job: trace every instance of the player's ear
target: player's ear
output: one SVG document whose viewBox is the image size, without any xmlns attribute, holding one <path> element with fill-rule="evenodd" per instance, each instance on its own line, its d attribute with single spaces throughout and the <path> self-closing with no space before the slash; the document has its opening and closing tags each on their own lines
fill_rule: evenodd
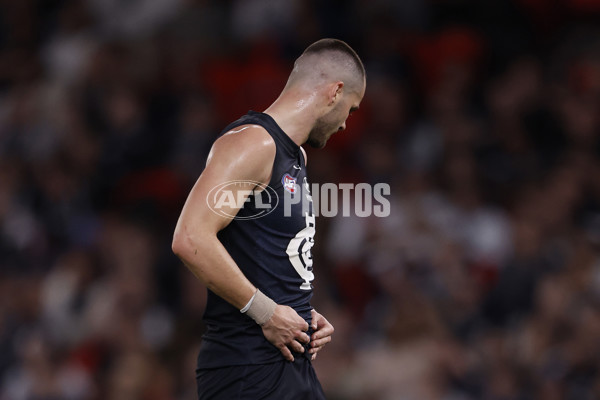
<svg viewBox="0 0 600 400">
<path fill-rule="evenodd" d="M 341 81 L 337 81 L 329 86 L 328 95 L 328 105 L 332 105 L 336 103 L 341 97 L 343 92 L 344 83 Z"/>
</svg>

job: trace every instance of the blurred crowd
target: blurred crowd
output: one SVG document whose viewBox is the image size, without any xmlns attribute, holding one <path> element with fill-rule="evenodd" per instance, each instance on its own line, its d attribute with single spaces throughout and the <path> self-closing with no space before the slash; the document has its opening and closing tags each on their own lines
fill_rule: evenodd
<svg viewBox="0 0 600 400">
<path fill-rule="evenodd" d="M 364 1 L 176 0 L 0 0 L 0 400 L 183 400 L 195 398 L 194 364 L 201 337 L 205 290 L 169 251 L 172 233 L 185 196 L 202 170 L 210 145 L 225 125 L 250 109 L 263 111 L 282 89 L 294 59 L 310 43 L 325 36 L 347 40 L 362 57 L 367 69 L 367 92 L 361 108 L 323 150 L 308 150 L 309 175 L 314 183 L 390 183 L 391 216 L 317 218 L 314 306 L 334 324 L 336 333 L 314 363 L 329 400 L 589 400 L 600 398 L 600 28 L 599 0 L 380 0 Z"/>
</svg>

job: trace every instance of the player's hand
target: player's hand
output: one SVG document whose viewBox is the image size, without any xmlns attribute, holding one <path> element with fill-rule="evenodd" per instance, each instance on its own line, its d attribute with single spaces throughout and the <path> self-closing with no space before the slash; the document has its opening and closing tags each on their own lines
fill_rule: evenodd
<svg viewBox="0 0 600 400">
<path fill-rule="evenodd" d="M 334 328 L 327 319 L 313 309 L 311 310 L 312 316 L 312 320 L 311 325 L 313 330 L 313 334 L 311 340 L 310 346 L 309 353 L 312 354 L 311 360 L 315 360 L 317 353 L 322 349 L 325 344 L 329 343 L 332 339 L 332 335 L 334 332 Z"/>
<path fill-rule="evenodd" d="M 295 360 L 290 349 L 298 353 L 304 353 L 304 348 L 301 343 L 310 343 L 310 337 L 305 333 L 308 329 L 308 324 L 303 318 L 299 316 L 295 310 L 288 306 L 277 305 L 272 317 L 262 326 L 263 333 L 266 339 L 280 350 L 284 357 L 289 361 Z"/>
</svg>

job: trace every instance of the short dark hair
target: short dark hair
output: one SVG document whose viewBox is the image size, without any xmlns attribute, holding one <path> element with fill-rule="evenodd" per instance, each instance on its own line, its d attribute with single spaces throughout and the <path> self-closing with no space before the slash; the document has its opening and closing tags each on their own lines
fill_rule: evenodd
<svg viewBox="0 0 600 400">
<path fill-rule="evenodd" d="M 341 40 L 332 38 L 325 38 L 317 41 L 308 46 L 302 54 L 316 54 L 327 51 L 340 52 L 347 55 L 352 59 L 355 67 L 363 79 L 366 75 L 365 68 L 358 54 L 345 42 Z"/>
</svg>

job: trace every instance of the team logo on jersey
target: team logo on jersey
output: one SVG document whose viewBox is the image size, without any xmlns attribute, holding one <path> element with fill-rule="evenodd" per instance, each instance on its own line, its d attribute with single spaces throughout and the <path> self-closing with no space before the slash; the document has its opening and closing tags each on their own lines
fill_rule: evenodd
<svg viewBox="0 0 600 400">
<path fill-rule="evenodd" d="M 296 178 L 294 178 L 288 174 L 285 174 L 282 178 L 282 184 L 284 189 L 290 193 L 295 193 L 296 191 Z"/>
</svg>

